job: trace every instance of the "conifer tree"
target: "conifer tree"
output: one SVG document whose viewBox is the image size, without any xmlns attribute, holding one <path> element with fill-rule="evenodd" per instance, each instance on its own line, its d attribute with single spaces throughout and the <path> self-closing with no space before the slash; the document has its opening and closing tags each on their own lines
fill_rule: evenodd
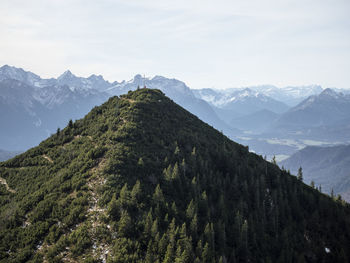
<svg viewBox="0 0 350 263">
<path fill-rule="evenodd" d="M 303 181 L 303 176 L 302 167 L 299 167 L 297 175 L 297 177 L 299 181 Z"/>
</svg>

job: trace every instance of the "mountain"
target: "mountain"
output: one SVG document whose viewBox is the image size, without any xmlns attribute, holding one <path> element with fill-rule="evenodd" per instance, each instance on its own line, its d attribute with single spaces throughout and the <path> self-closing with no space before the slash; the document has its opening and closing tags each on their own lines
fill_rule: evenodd
<svg viewBox="0 0 350 263">
<path fill-rule="evenodd" d="M 32 86 L 40 86 L 41 78 L 37 75 L 33 73 L 26 71 L 25 71 L 21 68 L 17 68 L 6 65 L 5 65 L 0 68 L 0 81 L 2 81 L 8 79 L 13 79 Z"/>
<path fill-rule="evenodd" d="M 222 90 L 205 89 L 193 90 L 194 95 L 199 98 L 208 102 L 219 117 L 229 125 L 232 127 L 242 130 L 255 127 L 255 123 L 248 123 L 248 120 L 255 117 L 249 117 L 245 120 L 245 116 L 257 114 L 260 112 L 268 111 L 274 113 L 282 113 L 288 110 L 289 107 L 285 104 L 272 98 L 267 96 L 260 92 L 255 91 L 248 88 L 243 89 L 236 89 Z M 254 130 L 255 133 L 260 132 L 261 128 L 257 126 L 257 130 Z M 242 123 L 242 126 L 237 125 Z"/>
<path fill-rule="evenodd" d="M 321 86 L 317 85 L 299 86 L 288 86 L 281 88 L 276 87 L 272 85 L 262 85 L 260 86 L 256 86 L 248 87 L 252 90 L 259 92 L 276 100 L 284 103 L 292 107 L 296 106 L 298 104 L 310 96 L 316 95 L 320 94 L 323 90 Z"/>
<path fill-rule="evenodd" d="M 331 139 L 326 132 L 330 129 L 333 129 L 339 126 L 349 125 L 350 101 L 350 95 L 345 95 L 342 93 L 338 93 L 331 89 L 326 89 L 318 95 L 311 96 L 282 115 L 276 123 L 272 126 L 271 130 L 274 132 L 293 134 L 303 136 L 316 137 L 326 139 Z"/>
<path fill-rule="evenodd" d="M 348 204 L 335 200 L 304 184 L 277 166 L 252 153 L 242 146 L 234 142 L 170 100 L 159 90 L 142 89 L 117 97 L 113 97 L 101 106 L 95 108 L 83 119 L 69 122 L 68 126 L 30 150 L 0 165 L 1 184 L 0 205 L 0 258 L 4 262 L 160 262 L 346 262 L 350 255 L 350 208 Z"/>
<path fill-rule="evenodd" d="M 78 77 L 71 73 L 72 72 L 68 70 L 58 77 L 56 81 L 58 85 L 65 85 L 69 86 L 73 90 L 77 89 L 81 89 L 85 90 L 94 89 L 101 91 L 103 91 L 110 87 L 112 84 L 105 80 L 104 79 L 101 75 L 97 76 L 98 75 L 92 75 L 88 78 Z"/>
<path fill-rule="evenodd" d="M 292 173 L 296 173 L 300 166 L 302 167 L 304 179 L 305 182 L 309 184 L 314 181 L 317 186 L 321 185 L 324 192 L 330 194 L 333 188 L 334 194 L 341 194 L 349 203 L 350 191 L 350 145 L 338 145 L 340 146 L 324 147 L 307 147 L 297 152 L 287 159 L 279 163 L 287 169 L 290 169 Z"/>
<path fill-rule="evenodd" d="M 104 80 L 102 76 L 91 75 L 90 77 L 86 78 L 78 77 L 73 74 L 68 70 L 66 71 L 56 79 L 54 78 L 47 79 L 43 79 L 39 76 L 31 72 L 23 70 L 22 68 L 18 68 L 6 65 L 5 65 L 0 68 L 0 81 L 7 79 L 13 79 L 34 87 L 40 88 L 48 86 L 62 86 L 67 85 L 73 90 L 77 88 L 85 90 L 90 89 L 96 89 L 102 91 L 108 87 L 112 85 L 112 84 L 105 80 Z"/>
<path fill-rule="evenodd" d="M 246 89 L 232 93 L 228 102 L 224 104 L 222 108 L 227 109 L 234 110 L 234 111 L 246 114 L 250 114 L 260 110 L 264 110 L 264 109 L 272 111 L 276 113 L 282 113 L 286 111 L 289 107 L 283 103 L 275 100 L 261 93 L 252 90 L 248 88 Z"/>
<path fill-rule="evenodd" d="M 262 93 L 255 91 L 249 88 L 243 89 L 231 89 L 227 91 L 217 91 L 210 89 L 194 90 L 196 96 L 199 97 L 217 107 L 228 110 L 231 110 L 237 113 L 248 115 L 257 111 L 266 109 L 277 113 L 281 113 L 287 110 L 289 107 L 283 103 L 275 100 L 267 96 Z"/>
<path fill-rule="evenodd" d="M 2 129 L 0 129 L 0 147 L 13 150 L 17 150 L 27 149 L 33 146 L 56 131 L 57 127 L 64 127 L 70 118 L 77 119 L 82 117 L 94 106 L 100 104 L 108 98 L 107 93 L 98 92 L 93 89 L 86 91 L 80 89 L 72 90 L 66 85 L 62 86 L 55 86 L 35 87 L 14 79 L 5 79 L 0 82 L 0 121 L 2 124 Z"/>
<path fill-rule="evenodd" d="M 196 96 L 205 100 L 217 106 L 225 104 L 230 98 L 232 93 L 240 92 L 246 89 L 250 90 L 257 93 L 262 94 L 277 101 L 281 102 L 291 107 L 295 106 L 310 96 L 319 94 L 323 91 L 322 87 L 318 85 L 298 86 L 288 86 L 280 88 L 272 85 L 261 85 L 257 86 L 250 86 L 246 88 L 233 88 L 221 90 L 208 89 L 204 89 L 194 90 Z M 346 90 L 336 89 L 339 91 L 345 93 L 348 91 Z"/>
<path fill-rule="evenodd" d="M 139 75 L 134 76 L 134 80 L 110 83 L 101 76 L 93 75 L 87 78 L 78 77 L 68 70 L 56 79 L 43 79 L 38 75 L 22 69 L 6 65 L 0 68 L 0 121 L 4 127 L 0 132 L 0 147 L 15 150 L 24 150 L 32 147 L 51 134 L 55 133 L 58 127 L 63 127 L 71 119 L 80 119 L 95 106 L 100 104 L 110 96 L 121 95 L 144 85 L 148 87 L 161 89 L 176 102 L 190 111 L 206 122 L 232 137 L 241 132 L 232 128 L 218 117 L 208 103 L 195 97 L 190 89 L 181 81 L 158 76 L 151 79 L 143 78 Z"/>
</svg>

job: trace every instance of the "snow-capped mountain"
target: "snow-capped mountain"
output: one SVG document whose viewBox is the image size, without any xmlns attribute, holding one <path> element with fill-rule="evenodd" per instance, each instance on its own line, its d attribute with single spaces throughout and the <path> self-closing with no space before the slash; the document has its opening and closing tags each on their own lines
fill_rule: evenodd
<svg viewBox="0 0 350 263">
<path fill-rule="evenodd" d="M 296 106 L 292 108 L 286 113 L 283 115 L 279 121 L 279 123 L 287 123 L 294 126 L 299 125 L 315 126 L 330 125 L 340 120 L 344 119 L 348 117 L 350 113 L 350 95 L 345 95 L 328 88 L 326 89 L 318 95 L 311 96 Z"/>
<path fill-rule="evenodd" d="M 263 93 L 265 95 L 282 102 L 290 106 L 294 106 L 296 105 L 308 97 L 314 95 L 316 95 L 322 92 L 322 87 L 318 85 L 298 86 L 289 86 L 281 88 L 271 85 L 264 85 L 260 86 L 248 87 L 255 91 Z"/>
<path fill-rule="evenodd" d="M 1 148 L 16 150 L 23 150 L 36 144 L 49 135 L 55 132 L 58 127 L 64 127 L 67 123 L 69 119 L 77 119 L 83 117 L 92 107 L 100 104 L 108 98 L 108 95 L 101 92 L 95 92 L 91 89 L 89 92 L 73 91 L 66 85 L 62 86 L 49 86 L 40 88 L 26 84 L 17 80 L 11 79 L 0 80 L 0 120 L 1 124 L 0 135 L 0 144 Z"/>
<path fill-rule="evenodd" d="M 150 79 L 137 75 L 130 81 L 115 82 L 111 83 L 104 80 L 102 76 L 92 75 L 88 78 L 78 77 L 68 70 L 56 79 L 43 79 L 37 75 L 19 68 L 11 67 L 6 65 L 0 68 L 0 120 L 3 125 L 0 134 L 0 147 L 13 150 L 23 150 L 34 145 L 55 131 L 59 127 L 65 126 L 69 119 L 77 119 L 83 117 L 91 108 L 104 102 L 109 96 L 120 95 L 132 90 L 143 87 L 159 89 L 176 102 L 209 124 L 231 136 L 239 132 L 233 129 L 219 118 L 209 104 L 203 100 L 196 98 L 190 89 L 185 83 L 175 79 L 170 79 L 160 76 L 156 76 Z"/>
<path fill-rule="evenodd" d="M 76 76 L 69 70 L 66 71 L 56 79 L 54 78 L 47 79 L 43 79 L 39 76 L 31 72 L 26 71 L 21 68 L 12 67 L 7 65 L 5 65 L 0 68 L 0 81 L 6 79 L 13 79 L 38 88 L 41 88 L 49 86 L 61 86 L 66 85 L 72 90 L 78 89 L 85 90 L 94 89 L 102 91 L 113 85 L 107 81 L 100 75 L 94 75 L 94 74 L 87 78 L 79 77 Z"/>
<path fill-rule="evenodd" d="M 252 86 L 245 88 L 233 88 L 222 90 L 205 89 L 195 90 L 194 92 L 196 96 L 205 100 L 215 106 L 221 107 L 227 103 L 231 98 L 234 93 L 245 91 L 243 90 L 248 89 L 256 93 L 262 94 L 275 100 L 282 102 L 287 105 L 291 107 L 296 105 L 308 97 L 314 95 L 319 94 L 323 90 L 321 86 L 317 85 L 301 86 L 289 86 L 281 88 L 271 85 L 262 85 L 260 86 Z"/>
<path fill-rule="evenodd" d="M 103 91 L 110 87 L 111 87 L 112 84 L 105 80 L 104 79 L 101 75 L 94 75 L 94 74 L 87 78 L 79 77 L 78 77 L 73 74 L 72 74 L 70 70 L 68 70 L 58 77 L 56 81 L 58 85 L 67 85 L 71 90 L 80 89 L 84 90 L 95 89 L 101 91 Z"/>
<path fill-rule="evenodd" d="M 223 108 L 232 110 L 243 113 L 250 114 L 262 110 L 268 110 L 277 113 L 282 113 L 286 111 L 289 107 L 285 104 L 270 97 L 263 94 L 264 93 L 258 92 L 248 88 L 231 94 L 230 98 L 227 103 L 223 107 Z"/>
<path fill-rule="evenodd" d="M 92 75 L 86 78 L 76 76 L 68 70 L 57 78 L 43 79 L 39 76 L 23 69 L 3 65 L 0 69 L 0 121 L 2 125 L 0 131 L 0 148 L 11 150 L 24 150 L 36 144 L 49 135 L 55 132 L 57 128 L 65 126 L 69 119 L 77 119 L 83 117 L 91 108 L 104 102 L 109 96 L 120 95 L 132 90 L 143 87 L 159 89 L 176 102 L 197 116 L 201 119 L 232 138 L 245 138 L 243 144 L 248 144 L 254 150 L 263 149 L 257 152 L 262 153 L 268 149 L 270 155 L 274 155 L 276 148 L 280 149 L 279 154 L 285 154 L 285 146 L 276 143 L 270 144 L 267 140 L 277 138 L 296 138 L 301 140 L 315 138 L 343 141 L 350 140 L 350 115 L 348 99 L 350 95 L 327 89 L 318 95 L 313 95 L 306 99 L 298 105 L 284 113 L 289 108 L 286 104 L 275 99 L 277 87 L 263 86 L 241 89 L 215 90 L 211 89 L 191 90 L 184 82 L 174 79 L 158 76 L 147 78 L 137 75 L 129 81 L 116 82 L 109 82 L 99 75 Z M 318 86 L 309 86 L 301 93 L 301 88 L 293 87 L 278 90 L 281 94 L 285 91 L 286 96 L 300 98 L 304 94 L 312 94 L 322 88 Z M 263 147 L 256 147 L 263 142 Z"/>
<path fill-rule="evenodd" d="M 17 68 L 6 65 L 5 65 L 0 68 L 0 81 L 6 80 L 7 79 L 11 79 L 16 80 L 31 86 L 39 87 L 42 80 L 39 76 L 33 73 L 26 71 L 25 71 L 21 68 Z"/>
<path fill-rule="evenodd" d="M 289 107 L 283 103 L 263 94 L 262 92 L 256 91 L 249 88 L 243 89 L 233 89 L 222 91 L 218 91 L 210 89 L 196 90 L 194 92 L 196 96 L 205 100 L 216 107 L 227 110 L 231 110 L 242 115 L 246 115 L 262 110 L 268 110 L 276 113 L 280 113 L 285 112 Z"/>
</svg>

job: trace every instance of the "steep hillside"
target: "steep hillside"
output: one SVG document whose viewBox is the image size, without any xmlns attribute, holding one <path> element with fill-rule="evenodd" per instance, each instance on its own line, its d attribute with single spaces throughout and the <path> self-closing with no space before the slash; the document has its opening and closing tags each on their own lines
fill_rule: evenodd
<svg viewBox="0 0 350 263">
<path fill-rule="evenodd" d="M 36 147 L 0 165 L 1 188 L 0 203 L 0 262 L 6 262 L 156 262 L 346 262 L 350 257 L 350 208 L 342 202 L 337 202 L 300 182 L 294 177 L 229 139 L 174 103 L 158 90 L 141 89 L 123 96 L 110 98 L 105 104 L 92 110 L 85 118 L 69 124 Z"/>
<path fill-rule="evenodd" d="M 340 194 L 342 195 L 344 199 L 350 202 L 349 196 L 350 192 L 350 145 L 339 145 L 341 146 L 325 147 L 307 147 L 294 154 L 289 158 L 280 163 L 287 169 L 289 169 L 295 174 L 300 166 L 303 169 L 304 181 L 309 184 L 313 180 L 317 186 L 321 185 L 324 192 L 330 194 L 333 189 L 335 195 Z"/>
</svg>

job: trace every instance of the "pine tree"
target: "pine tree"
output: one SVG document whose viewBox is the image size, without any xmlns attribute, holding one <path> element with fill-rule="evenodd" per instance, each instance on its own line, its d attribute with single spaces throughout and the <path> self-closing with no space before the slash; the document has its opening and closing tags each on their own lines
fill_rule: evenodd
<svg viewBox="0 0 350 263">
<path fill-rule="evenodd" d="M 178 148 L 177 144 L 174 152 L 175 155 L 179 155 L 180 151 L 179 146 Z"/>
<path fill-rule="evenodd" d="M 190 225 L 190 229 L 191 235 L 195 241 L 197 239 L 198 229 L 198 221 L 197 214 L 195 214 L 192 219 Z"/>
<path fill-rule="evenodd" d="M 70 119 L 68 125 L 68 126 L 70 129 L 73 128 L 73 123 L 72 119 Z"/>
<path fill-rule="evenodd" d="M 154 258 L 152 248 L 153 250 L 153 246 L 152 241 L 151 239 L 148 244 L 145 258 L 145 263 L 154 263 Z"/>
<path fill-rule="evenodd" d="M 164 233 L 158 244 L 158 250 L 159 254 L 164 255 L 165 255 L 165 254 L 167 250 L 168 242 L 168 238 L 167 233 Z"/>
<path fill-rule="evenodd" d="M 299 181 L 303 181 L 303 176 L 302 167 L 299 167 L 297 177 Z"/>
<path fill-rule="evenodd" d="M 179 175 L 179 170 L 178 163 L 176 162 L 173 168 L 172 175 L 172 179 L 175 180 L 179 179 L 180 173 Z"/>
<path fill-rule="evenodd" d="M 212 256 L 209 246 L 208 242 L 206 242 L 204 247 L 203 250 L 201 257 L 202 257 L 202 261 L 201 262 L 205 263 L 209 262 L 208 263 L 210 262 L 211 263 Z"/>
<path fill-rule="evenodd" d="M 274 155 L 271 161 L 274 165 L 277 165 L 277 163 L 275 155 Z"/>
<path fill-rule="evenodd" d="M 129 192 L 127 183 L 125 183 L 120 192 L 120 196 L 118 200 L 123 209 L 127 209 L 129 206 L 131 198 L 130 196 L 130 192 Z"/>
<path fill-rule="evenodd" d="M 114 220 L 118 220 L 120 215 L 119 207 L 118 206 L 115 196 L 113 196 L 111 201 L 109 202 L 108 207 L 108 215 Z"/>
<path fill-rule="evenodd" d="M 138 179 L 132 189 L 131 194 L 131 201 L 133 205 L 137 205 L 138 204 L 141 197 L 142 190 L 141 189 L 141 185 L 139 180 Z"/>
<path fill-rule="evenodd" d="M 310 186 L 311 185 L 312 188 L 315 188 L 315 183 L 312 179 Z"/>
<path fill-rule="evenodd" d="M 127 211 L 122 211 L 120 219 L 118 223 L 118 235 L 122 237 L 127 237 L 131 233 L 132 225 L 132 221 L 130 216 Z"/>
<path fill-rule="evenodd" d="M 171 181 L 172 177 L 172 169 L 173 171 L 171 164 L 169 164 L 169 166 L 165 169 L 163 171 L 164 176 L 167 181 Z"/>
<path fill-rule="evenodd" d="M 186 217 L 190 220 L 194 217 L 195 211 L 195 205 L 193 199 L 192 199 L 187 207 L 186 212 Z"/>
<path fill-rule="evenodd" d="M 158 232 L 158 219 L 155 219 L 152 225 L 151 232 L 152 237 L 155 237 Z"/>
<path fill-rule="evenodd" d="M 169 243 L 167 247 L 166 253 L 164 258 L 163 263 L 173 263 L 175 258 L 173 257 L 175 256 L 174 253 L 174 245 L 171 243 Z"/>
<path fill-rule="evenodd" d="M 144 226 L 144 233 L 147 235 L 151 235 L 152 228 L 153 224 L 152 209 L 153 208 L 151 208 L 146 217 L 145 223 Z"/>
</svg>

